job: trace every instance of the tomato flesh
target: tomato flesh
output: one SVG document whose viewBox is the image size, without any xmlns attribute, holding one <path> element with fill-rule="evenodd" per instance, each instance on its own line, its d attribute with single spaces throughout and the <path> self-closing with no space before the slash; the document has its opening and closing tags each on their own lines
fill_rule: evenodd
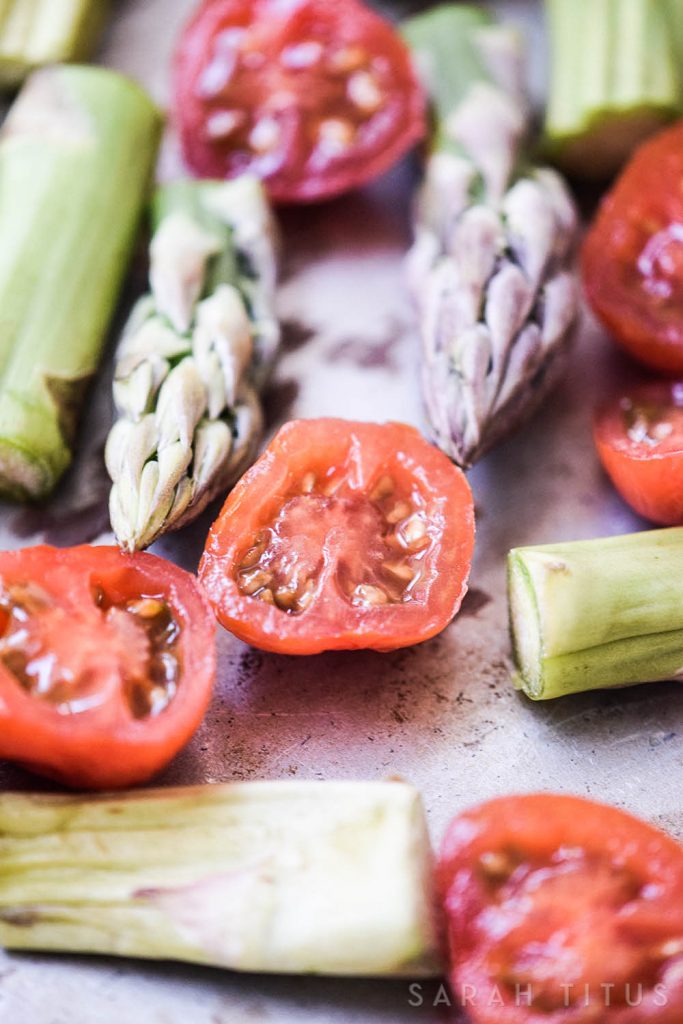
<svg viewBox="0 0 683 1024">
<path fill-rule="evenodd" d="M 652 368 L 672 374 L 683 373 L 683 195 L 680 184 L 683 179 L 683 122 L 679 122 L 640 147 L 601 206 L 584 246 L 582 260 L 583 277 L 587 296 L 594 311 L 618 341 L 635 357 Z"/>
<path fill-rule="evenodd" d="M 573 797 L 543 794 L 497 799 L 465 813 L 453 822 L 442 848 L 438 868 L 439 883 L 448 919 L 452 985 L 475 1024 L 619 1024 L 674 1024 L 683 1018 L 683 848 L 670 837 L 618 810 Z"/>
<path fill-rule="evenodd" d="M 76 786 L 110 788 L 144 781 L 167 763 L 193 733 L 206 708 L 215 672 L 212 615 L 191 576 L 151 555 L 123 555 L 118 549 L 102 547 L 59 550 L 40 547 L 0 555 L 0 756 L 21 762 L 36 771 Z"/>
<path fill-rule="evenodd" d="M 390 24 L 356 0 L 230 0 L 211 0 L 200 8 L 182 36 L 176 57 L 175 110 L 185 157 L 193 171 L 207 177 L 231 177 L 248 171 L 264 179 L 273 198 L 282 201 L 318 200 L 348 190 L 386 170 L 424 134 L 424 100 L 411 66 L 408 49 Z"/>
<path fill-rule="evenodd" d="M 390 649 L 428 638 L 448 625 L 464 596 L 473 543 L 473 512 L 470 492 L 462 473 L 412 428 L 399 424 L 359 424 L 338 420 L 314 420 L 289 423 L 233 492 L 211 531 L 199 573 L 221 622 L 238 636 L 265 649 L 295 653 L 311 653 L 326 649 L 364 647 Z"/>
<path fill-rule="evenodd" d="M 621 496 L 638 514 L 661 525 L 677 525 L 683 523 L 683 384 L 652 382 L 625 391 L 597 411 L 594 424 L 594 439 L 601 462 Z"/>
</svg>

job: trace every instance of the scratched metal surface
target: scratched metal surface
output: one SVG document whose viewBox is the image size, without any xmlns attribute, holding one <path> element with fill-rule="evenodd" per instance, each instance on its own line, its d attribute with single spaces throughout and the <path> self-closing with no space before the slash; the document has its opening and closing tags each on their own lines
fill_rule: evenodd
<svg viewBox="0 0 683 1024">
<path fill-rule="evenodd" d="M 598 467 L 590 439 L 590 411 L 602 378 L 626 370 L 601 333 L 586 316 L 565 382 L 532 424 L 479 465 L 470 476 L 478 507 L 478 542 L 469 595 L 458 619 L 435 641 L 391 655 L 339 654 L 299 660 L 254 652 L 223 632 L 220 636 L 220 681 L 204 727 L 159 781 L 164 785 L 261 778 L 375 778 L 400 772 L 422 789 L 434 839 L 439 840 L 450 816 L 471 802 L 506 792 L 544 788 L 590 795 L 634 811 L 681 835 L 682 831 L 683 706 L 679 684 L 661 684 L 534 705 L 510 689 L 503 562 L 509 546 L 622 532 L 642 526 L 612 493 Z M 416 386 L 417 339 L 402 280 L 401 257 L 409 239 L 410 170 L 403 167 L 366 192 L 321 208 L 288 213 L 283 219 L 286 254 L 279 307 L 286 329 L 283 353 L 266 398 L 270 429 L 292 415 L 336 414 L 350 417 L 423 421 Z M 0 954 L 0 1021 L 17 1024 L 115 1024 L 126 1020 L 150 1024 L 294 1024 L 381 1024 L 446 1020 L 444 1007 L 432 1007 L 434 992 L 414 1008 L 406 984 L 244 977 L 183 966 Z M 101 462 L 102 443 L 110 420 L 109 375 L 106 367 L 90 402 L 84 450 L 57 498 L 43 509 L 0 508 L 0 542 L 12 547 L 44 540 L 58 544 L 107 539 L 107 482 Z M 141 78 L 162 103 L 166 95 L 167 59 L 175 33 L 193 0 L 130 0 L 118 4 L 118 18 L 106 41 L 102 59 Z M 212 512 L 188 529 L 155 548 L 190 569 L 195 568 Z M 526 23 L 537 50 L 542 41 L 532 5 L 519 2 L 499 5 Z M 17 769 L 0 768 L 0 786 L 25 788 L 37 784 Z M 172 146 L 163 161 L 167 170 L 173 164 Z M 143 286 L 139 273 L 128 290 Z M 535 65 L 537 88 L 543 72 Z"/>
</svg>

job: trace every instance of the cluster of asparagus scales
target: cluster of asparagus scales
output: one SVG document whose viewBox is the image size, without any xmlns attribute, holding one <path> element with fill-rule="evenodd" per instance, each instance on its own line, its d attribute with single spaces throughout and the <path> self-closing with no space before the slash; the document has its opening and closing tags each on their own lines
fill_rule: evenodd
<svg viewBox="0 0 683 1024">
<path fill-rule="evenodd" d="M 563 181 L 553 170 L 526 165 L 525 148 L 529 116 L 521 85 L 523 62 L 520 41 L 514 30 L 492 23 L 488 15 L 479 9 L 450 4 L 407 20 L 403 28 L 433 102 L 435 126 L 425 177 L 416 208 L 416 238 L 407 264 L 419 309 L 423 342 L 423 392 L 435 439 L 442 449 L 461 466 L 468 467 L 535 410 L 557 376 L 577 311 L 577 293 L 571 267 L 577 230 L 575 209 Z"/>
<path fill-rule="evenodd" d="M 263 426 L 257 391 L 278 345 L 278 326 L 273 313 L 275 282 L 274 226 L 261 184 L 246 176 L 227 183 L 179 181 L 160 188 L 154 206 L 154 232 L 150 248 L 150 293 L 139 300 L 123 333 L 116 359 L 114 397 L 119 416 L 106 443 L 106 462 L 113 484 L 110 500 L 111 524 L 122 548 L 131 551 L 148 546 L 163 533 L 178 528 L 199 514 L 208 502 L 230 486 L 252 458 Z"/>
</svg>

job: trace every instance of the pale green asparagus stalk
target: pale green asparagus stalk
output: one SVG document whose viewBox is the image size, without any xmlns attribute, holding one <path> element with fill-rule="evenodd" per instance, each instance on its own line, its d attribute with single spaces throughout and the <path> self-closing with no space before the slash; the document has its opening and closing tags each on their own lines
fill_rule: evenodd
<svg viewBox="0 0 683 1024">
<path fill-rule="evenodd" d="M 683 527 L 586 541 L 513 549 L 508 556 L 508 586 L 511 630 L 517 668 L 516 685 L 533 699 L 547 699 L 588 690 L 683 677 Z"/>
<path fill-rule="evenodd" d="M 520 83 L 523 64 L 519 38 L 513 29 L 495 24 L 481 8 L 449 4 L 406 20 L 403 28 L 433 102 L 435 129 L 416 212 L 416 237 L 409 259 L 410 276 L 420 315 L 423 341 L 422 379 L 425 401 L 436 441 L 459 465 L 469 466 L 532 413 L 556 379 L 576 315 L 578 298 L 571 266 L 576 237 L 576 214 L 565 183 L 553 170 L 527 166 L 525 156 L 529 112 Z"/>
<path fill-rule="evenodd" d="M 0 794 L 0 944 L 9 949 L 97 953 L 156 959 L 174 959 L 246 971 L 343 975 L 427 975 L 439 972 L 439 946 L 433 911 L 432 860 L 421 800 L 415 790 L 403 783 L 332 782 L 264 782 L 152 791 L 113 798 Z"/>
<path fill-rule="evenodd" d="M 50 64 L 87 60 L 94 50 L 110 10 L 110 0 L 0 0 L 0 87 L 14 87 L 21 83 L 33 69 Z"/>
<path fill-rule="evenodd" d="M 545 130 L 545 148 L 555 161 L 577 177 L 603 179 L 615 173 L 641 141 L 683 111 L 683 82 L 673 42 L 677 37 L 668 18 L 680 27 L 682 0 L 546 0 L 551 55 L 549 90 Z"/>
<path fill-rule="evenodd" d="M 214 497 L 227 490 L 253 457 L 262 426 L 257 390 L 278 343 L 278 328 L 273 311 L 275 279 L 274 226 L 262 186 L 256 179 L 246 177 L 225 183 L 181 181 L 161 188 L 155 202 L 155 230 L 150 249 L 150 294 L 139 301 L 124 332 L 117 355 L 114 395 L 119 417 L 107 441 L 106 462 L 113 483 L 110 502 L 111 523 L 121 547 L 131 551 L 148 546 L 163 533 L 175 529 L 197 516 Z"/>
<path fill-rule="evenodd" d="M 159 113 L 146 94 L 128 79 L 107 70 L 77 66 L 59 66 L 34 73 L 10 111 L 0 134 L 0 493 L 16 498 L 39 498 L 50 492 L 71 460 L 78 413 L 86 387 L 95 372 L 132 249 L 157 150 L 161 125 Z"/>
</svg>

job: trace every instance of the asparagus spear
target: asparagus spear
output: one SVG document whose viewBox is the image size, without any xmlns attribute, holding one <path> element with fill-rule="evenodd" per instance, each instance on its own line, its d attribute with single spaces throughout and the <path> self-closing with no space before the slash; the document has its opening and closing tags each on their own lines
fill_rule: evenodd
<svg viewBox="0 0 683 1024">
<path fill-rule="evenodd" d="M 434 103 L 435 128 L 423 186 L 416 208 L 416 238 L 407 264 L 420 313 L 423 342 L 423 391 L 436 442 L 460 465 L 469 466 L 534 410 L 556 378 L 576 314 L 577 296 L 571 265 L 576 232 L 576 213 L 564 183 L 554 171 L 525 165 L 524 139 L 529 117 L 520 86 L 522 60 L 519 40 L 514 30 L 496 25 L 478 8 L 450 4 L 407 20 L 404 30 Z"/>
<path fill-rule="evenodd" d="M 575 0 L 546 0 L 551 50 L 550 83 L 545 130 L 545 147 L 554 160 L 573 174 L 587 178 L 605 178 L 616 172 L 637 144 L 683 110 L 683 87 L 672 45 L 667 4 L 671 5 L 672 17 L 682 0 Z"/>
<path fill-rule="evenodd" d="M 16 101 L 0 133 L 0 449 L 0 493 L 19 499 L 44 497 L 51 490 L 71 460 L 78 412 L 86 386 L 97 368 L 105 335 L 130 255 L 160 135 L 160 116 L 147 95 L 125 77 L 103 69 L 63 66 L 35 72 Z"/>
<path fill-rule="evenodd" d="M 508 559 L 508 588 L 511 630 L 518 673 L 514 684 L 533 699 L 546 699 L 587 690 L 677 678 L 683 676 L 683 527 L 600 539 L 511 550 Z"/>
<path fill-rule="evenodd" d="M 273 312 L 275 278 L 274 227 L 262 187 L 256 179 L 246 177 L 225 183 L 180 181 L 160 189 L 155 202 L 156 228 L 150 250 L 150 294 L 139 301 L 124 332 L 117 357 L 113 394 L 120 417 L 110 433 L 106 449 L 107 466 L 113 482 L 110 503 L 111 522 L 121 547 L 131 551 L 148 546 L 163 533 L 187 523 L 236 479 L 253 456 L 262 425 L 256 386 L 262 380 L 278 343 L 278 328 Z"/>
<path fill-rule="evenodd" d="M 88 59 L 95 47 L 109 11 L 109 0 L 0 0 L 0 87 L 14 87 L 21 83 L 32 69 L 49 64 Z"/>
<path fill-rule="evenodd" d="M 431 853 L 419 793 L 403 783 L 264 782 L 162 790 L 110 798 L 0 794 L 0 944 L 6 948 L 97 953 L 187 961 L 247 971 L 349 975 L 414 975 L 439 973 L 439 952 L 432 906 Z"/>
</svg>

